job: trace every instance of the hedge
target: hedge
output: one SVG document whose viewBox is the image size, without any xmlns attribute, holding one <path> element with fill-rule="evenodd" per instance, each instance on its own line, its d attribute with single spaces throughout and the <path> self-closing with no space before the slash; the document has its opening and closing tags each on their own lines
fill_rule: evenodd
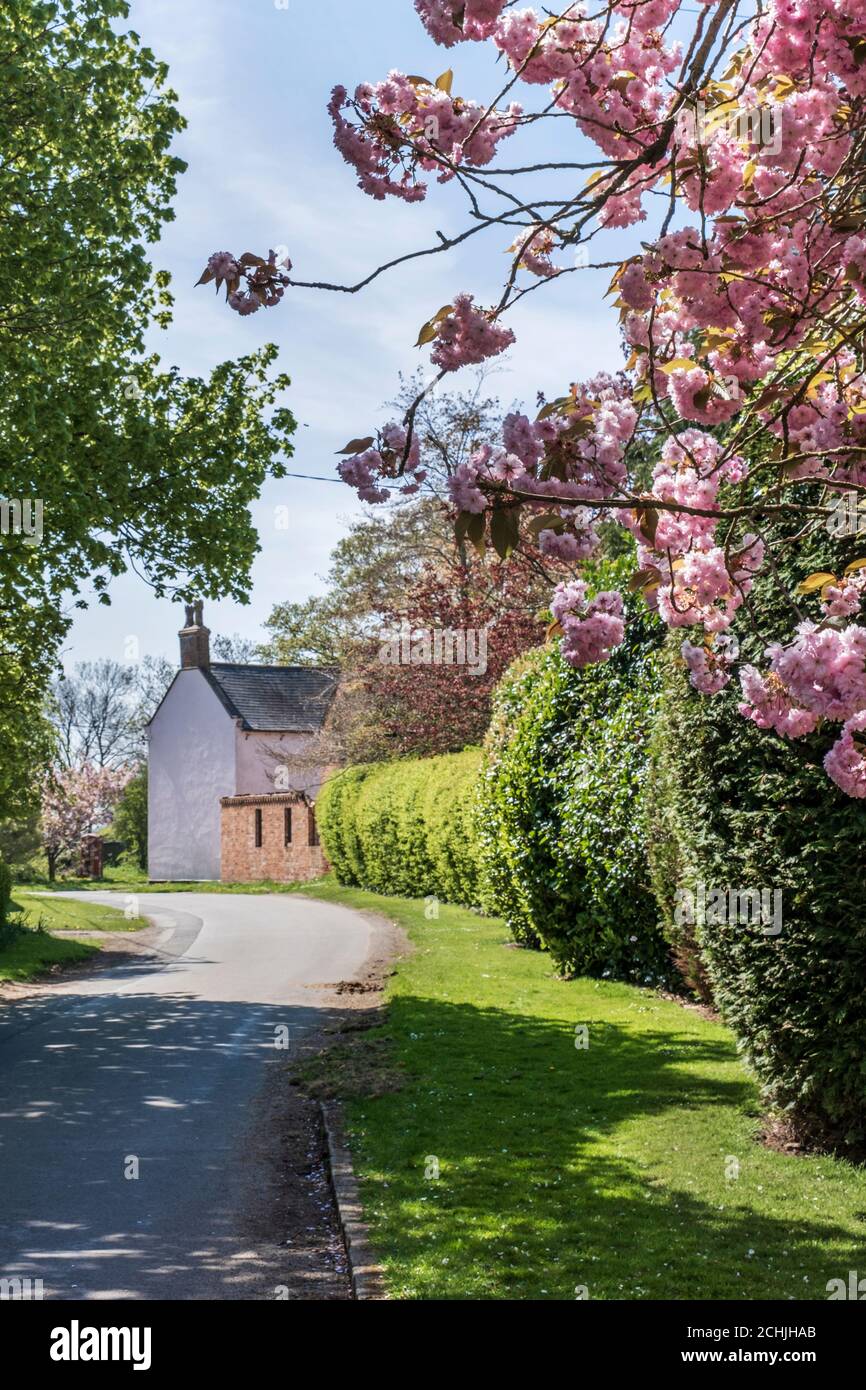
<svg viewBox="0 0 866 1390">
<path fill-rule="evenodd" d="M 647 984 L 673 983 L 674 975 L 669 950 L 659 927 L 645 850 L 643 800 L 649 737 L 658 694 L 656 653 L 661 632 L 634 601 L 626 641 L 605 664 L 575 671 L 562 660 L 558 642 L 518 660 L 498 689 L 482 767 L 478 817 L 484 907 L 503 914 L 517 940 L 544 945 L 564 973 L 617 978 Z"/>
<path fill-rule="evenodd" d="M 8 866 L 0 859 L 0 934 L 4 931 L 7 925 L 11 903 L 12 887 L 12 877 Z"/>
<path fill-rule="evenodd" d="M 488 914 L 503 916 L 514 939 L 525 945 L 540 949 L 542 942 L 532 922 L 531 904 L 523 887 L 526 875 L 520 867 L 529 847 L 522 836 L 514 833 L 514 823 L 531 818 L 531 809 L 527 804 L 528 788 L 520 778 L 511 777 L 511 746 L 533 689 L 541 678 L 550 653 L 547 648 L 536 648 L 518 658 L 505 673 L 494 694 L 491 724 L 485 741 L 476 812 L 476 836 L 479 857 L 481 905 Z"/>
<path fill-rule="evenodd" d="M 653 739 L 649 831 L 653 881 L 672 939 L 706 971 L 718 1004 L 762 1082 L 766 1101 L 784 1119 L 783 1127 L 804 1141 L 852 1151 L 866 1148 L 866 877 L 863 866 L 866 843 L 866 804 L 843 795 L 824 773 L 820 762 L 835 734 L 831 729 L 792 744 L 758 728 L 738 714 L 739 682 L 709 700 L 693 693 L 677 654 L 682 637 L 670 639 L 662 663 L 663 693 Z M 696 899 L 676 898 L 677 889 L 696 895 L 702 883 L 705 892 L 731 889 L 781 891 L 781 933 L 735 920 L 682 923 L 683 917 L 698 916 Z M 759 665 L 767 639 L 787 637 L 793 619 L 790 607 L 771 580 L 761 580 L 751 597 L 751 615 L 764 636 L 743 639 L 743 657 Z M 863 552 L 862 539 L 839 546 L 825 536 L 785 559 L 781 576 L 791 588 L 813 569 L 835 570 Z"/>
<path fill-rule="evenodd" d="M 323 846 L 340 883 L 386 894 L 413 897 L 433 897 L 468 907 L 479 904 L 478 863 L 474 832 L 473 807 L 481 750 L 470 749 L 458 754 L 355 766 L 334 774 L 320 794 L 316 810 Z"/>
</svg>

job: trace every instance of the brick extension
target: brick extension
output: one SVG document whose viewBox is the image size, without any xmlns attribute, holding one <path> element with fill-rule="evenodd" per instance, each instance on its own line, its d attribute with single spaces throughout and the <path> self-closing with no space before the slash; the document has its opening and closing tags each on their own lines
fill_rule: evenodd
<svg viewBox="0 0 866 1390">
<path fill-rule="evenodd" d="M 315 837 L 315 820 L 313 804 L 302 794 L 285 793 L 221 798 L 221 881 L 226 882 L 254 882 L 265 880 L 280 882 L 307 881 L 323 876 L 330 867 L 321 846 L 311 842 Z M 285 814 L 291 810 L 291 843 L 286 845 Z M 261 812 L 261 846 L 256 845 L 256 811 Z"/>
</svg>

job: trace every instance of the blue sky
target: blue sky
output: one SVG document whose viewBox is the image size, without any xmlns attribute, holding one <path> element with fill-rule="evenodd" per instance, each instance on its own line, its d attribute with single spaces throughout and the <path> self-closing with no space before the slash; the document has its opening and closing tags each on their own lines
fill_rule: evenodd
<svg viewBox="0 0 866 1390">
<path fill-rule="evenodd" d="M 395 255 L 417 248 L 466 225 L 459 194 L 433 184 L 425 204 L 375 203 L 356 188 L 354 174 L 334 149 L 326 104 L 333 84 L 379 79 L 392 67 L 433 77 L 450 65 L 455 71 L 455 91 L 487 101 L 496 93 L 502 71 L 488 46 L 468 44 L 447 52 L 430 41 L 408 0 L 170 0 L 132 0 L 131 25 L 171 70 L 171 81 L 189 125 L 176 150 L 190 163 L 176 197 L 176 219 L 153 254 L 154 263 L 171 271 L 177 310 L 171 330 L 153 333 L 152 348 L 187 373 L 200 373 L 267 340 L 280 345 L 279 365 L 294 379 L 287 400 L 300 423 L 291 469 L 330 477 L 337 448 L 383 421 L 382 404 L 394 395 L 398 374 L 427 361 L 413 346 L 421 323 L 460 290 L 472 290 L 480 303 L 493 303 L 501 288 L 506 240 L 499 230 L 480 234 L 468 247 L 399 269 L 356 297 L 290 289 L 281 306 L 241 320 L 207 289 L 193 287 L 211 250 L 266 251 L 269 246 L 288 246 L 296 278 L 348 283 Z M 330 551 L 362 504 L 340 483 L 287 479 L 268 483 L 253 513 L 263 548 L 255 564 L 250 605 L 209 604 L 205 617 L 213 630 L 261 639 L 263 622 L 277 601 L 300 600 L 319 589 Z M 621 364 L 615 314 L 601 302 L 610 272 L 581 272 L 529 297 L 509 320 L 519 339 L 492 382 L 505 401 L 534 401 L 537 389 L 559 395 L 568 382 Z M 78 614 L 66 645 L 65 663 L 102 658 L 124 660 L 135 637 L 138 653 L 176 657 L 180 607 L 161 600 L 137 577 L 129 574 L 111 585 L 112 608 L 94 607 Z M 538 140 L 520 135 L 500 146 L 505 164 L 538 153 Z M 597 244 L 606 259 L 625 256 L 634 248 L 619 235 Z M 277 529 L 274 509 L 289 507 L 290 529 Z M 568 159 L 587 158 L 585 146 L 559 145 Z M 547 138 L 566 139 L 565 121 Z"/>
</svg>

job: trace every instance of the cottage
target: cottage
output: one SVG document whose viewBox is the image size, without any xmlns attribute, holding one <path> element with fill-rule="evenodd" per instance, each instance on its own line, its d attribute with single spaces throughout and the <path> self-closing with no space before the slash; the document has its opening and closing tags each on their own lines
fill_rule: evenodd
<svg viewBox="0 0 866 1390">
<path fill-rule="evenodd" d="M 203 622 L 201 603 L 187 606 L 185 627 L 179 632 L 181 667 L 149 724 L 149 878 L 153 881 L 240 881 L 309 879 L 327 869 L 315 824 L 315 802 L 318 790 L 334 767 L 328 752 L 327 723 L 337 686 L 338 672 L 330 669 L 266 666 L 210 662 L 210 634 Z"/>
</svg>

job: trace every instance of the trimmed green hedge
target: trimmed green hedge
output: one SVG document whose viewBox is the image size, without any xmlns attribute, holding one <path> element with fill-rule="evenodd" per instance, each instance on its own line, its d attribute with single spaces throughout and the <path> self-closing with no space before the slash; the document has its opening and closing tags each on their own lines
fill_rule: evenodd
<svg viewBox="0 0 866 1390">
<path fill-rule="evenodd" d="M 669 641 L 663 661 L 663 694 L 653 741 L 649 833 L 653 881 L 673 941 L 708 975 L 718 1004 L 762 1082 L 766 1099 L 802 1140 L 863 1152 L 866 1138 L 866 804 L 843 795 L 825 775 L 820 762 L 837 728 L 791 743 L 758 728 L 738 714 L 739 681 L 709 700 L 693 692 L 677 655 L 683 634 Z M 778 935 L 732 920 L 691 925 L 682 921 L 688 900 L 676 898 L 677 889 L 696 893 L 701 883 L 705 892 L 737 888 L 782 892 L 782 926 Z M 763 579 L 752 594 L 751 611 L 763 634 L 743 640 L 743 657 L 761 666 L 765 641 L 788 636 L 794 617 L 772 580 Z M 837 570 L 863 550 L 862 538 L 838 547 L 826 536 L 783 562 L 783 577 L 791 589 L 811 570 Z"/>
<path fill-rule="evenodd" d="M 649 736 L 658 696 L 657 654 L 659 627 L 632 601 L 626 640 L 607 663 L 576 672 L 562 660 L 558 642 L 519 659 L 499 687 L 482 770 L 478 822 L 485 908 L 503 914 L 517 940 L 544 945 L 564 972 L 622 979 L 648 984 L 671 983 L 674 977 L 669 950 L 658 925 L 658 912 L 651 888 L 644 839 L 643 799 Z"/>
<path fill-rule="evenodd" d="M 534 948 L 541 948 L 542 942 L 532 923 L 531 904 L 522 886 L 526 875 L 520 867 L 530 849 L 522 836 L 513 833 L 513 821 L 531 818 L 531 808 L 527 803 L 528 788 L 522 779 L 511 776 L 511 745 L 525 709 L 549 659 L 549 649 L 540 647 L 519 656 L 504 674 L 494 694 L 491 724 L 485 741 L 478 798 L 476 835 L 479 855 L 481 905 L 487 913 L 504 917 L 515 941 Z"/>
<path fill-rule="evenodd" d="M 478 864 L 474 833 L 473 805 L 481 753 L 471 748 L 459 754 L 356 766 L 335 774 L 321 791 L 316 810 L 323 845 L 340 883 L 386 894 L 413 897 L 435 896 L 443 901 L 475 907 L 479 901 Z"/>
</svg>

